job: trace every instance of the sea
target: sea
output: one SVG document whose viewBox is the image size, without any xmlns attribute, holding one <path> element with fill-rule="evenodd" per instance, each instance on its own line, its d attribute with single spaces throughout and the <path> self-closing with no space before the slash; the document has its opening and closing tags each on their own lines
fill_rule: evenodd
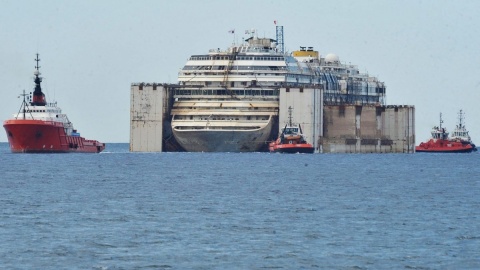
<svg viewBox="0 0 480 270">
<path fill-rule="evenodd" d="M 480 269 L 480 152 L 465 154 L 312 154 L 226 153 L 131 153 L 127 143 L 110 143 L 101 154 L 11 154 L 7 143 L 0 143 L 0 269 Z"/>
</svg>

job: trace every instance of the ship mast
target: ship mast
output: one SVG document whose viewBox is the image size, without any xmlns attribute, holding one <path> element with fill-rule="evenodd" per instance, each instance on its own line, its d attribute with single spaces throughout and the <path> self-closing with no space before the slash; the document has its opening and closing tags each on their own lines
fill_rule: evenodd
<svg viewBox="0 0 480 270">
<path fill-rule="evenodd" d="M 292 120 L 292 113 L 293 109 L 290 105 L 288 109 L 289 113 L 289 126 L 292 126 L 293 125 Z"/>
<path fill-rule="evenodd" d="M 442 113 L 440 113 L 440 124 L 439 127 L 441 131 L 442 129 L 442 124 L 443 122 L 442 117 Z"/>
<path fill-rule="evenodd" d="M 16 116 L 15 119 L 18 119 L 18 114 L 19 116 L 20 112 L 22 109 L 23 107 L 23 117 L 24 121 L 26 118 L 26 114 L 28 106 L 28 104 L 25 97 L 29 95 L 25 93 L 25 90 L 23 90 L 23 94 L 20 94 L 20 96 L 23 96 L 23 101 L 21 106 L 20 107 L 19 111 Z M 33 116 L 30 111 L 30 114 L 33 120 Z"/>
<path fill-rule="evenodd" d="M 448 134 L 442 126 L 443 121 L 442 117 L 442 113 L 440 113 L 440 123 L 439 130 L 441 133 L 441 139 L 443 140 L 447 140 L 448 138 Z"/>
<path fill-rule="evenodd" d="M 40 68 L 39 63 L 40 59 L 39 58 L 38 59 L 39 55 L 37 52 L 36 56 L 36 60 L 35 58 L 36 64 L 34 73 L 35 77 L 34 81 L 35 83 L 35 87 L 33 95 L 33 99 L 31 103 L 31 105 L 36 106 L 45 106 L 46 104 L 46 99 L 44 94 L 41 89 L 41 86 L 42 78 L 38 76 L 40 75 L 39 68 Z"/>
<path fill-rule="evenodd" d="M 458 128 L 460 129 L 464 127 L 463 123 L 464 115 L 463 110 L 460 110 L 459 113 L 459 123 Z"/>
</svg>

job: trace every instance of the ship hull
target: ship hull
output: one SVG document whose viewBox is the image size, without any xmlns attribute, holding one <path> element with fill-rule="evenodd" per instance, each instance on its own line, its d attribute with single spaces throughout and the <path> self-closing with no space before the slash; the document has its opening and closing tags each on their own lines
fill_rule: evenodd
<svg viewBox="0 0 480 270">
<path fill-rule="evenodd" d="M 271 133 L 272 127 L 272 120 L 270 120 L 268 124 L 262 128 L 250 130 L 234 130 L 198 129 L 181 130 L 173 128 L 173 133 L 176 140 L 186 151 L 191 152 L 255 152 L 264 147 Z"/>
<path fill-rule="evenodd" d="M 309 154 L 314 153 L 314 148 L 312 145 L 308 144 L 280 144 L 276 145 L 270 146 L 270 152 L 277 153 L 307 153 Z"/>
<path fill-rule="evenodd" d="M 468 153 L 474 151 L 474 148 L 469 144 L 464 144 L 460 142 L 454 142 L 447 140 L 433 140 L 433 139 L 425 143 L 422 143 L 418 146 L 414 147 L 416 152 L 437 153 Z"/>
<path fill-rule="evenodd" d="M 105 144 L 99 142 L 94 140 L 86 140 L 85 138 L 78 136 L 67 136 L 61 122 L 34 120 L 30 120 L 16 119 L 14 120 L 6 120 L 3 125 L 6 131 L 11 152 L 16 153 L 69 153 L 73 152 L 80 153 L 99 153 L 105 149 Z"/>
<path fill-rule="evenodd" d="M 469 153 L 475 150 L 472 149 L 474 148 L 467 148 L 449 149 L 440 149 L 442 148 L 436 149 L 424 149 L 416 147 L 416 152 L 435 153 Z"/>
</svg>

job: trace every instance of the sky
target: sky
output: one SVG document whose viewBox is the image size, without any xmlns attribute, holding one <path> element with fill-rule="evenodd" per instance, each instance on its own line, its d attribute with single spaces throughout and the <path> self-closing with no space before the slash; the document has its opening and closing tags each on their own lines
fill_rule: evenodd
<svg viewBox="0 0 480 270">
<path fill-rule="evenodd" d="M 241 42 L 246 29 L 256 29 L 260 36 L 275 38 L 275 21 L 284 27 L 284 47 L 290 52 L 302 46 L 312 46 L 324 56 L 330 53 L 338 54 L 341 62 L 355 64 L 363 71 L 377 77 L 387 85 L 387 105 L 415 105 L 416 144 L 429 139 L 431 127 L 439 124 L 439 113 L 443 115 L 443 126 L 452 131 L 457 123 L 460 108 L 465 112 L 465 122 L 474 142 L 480 142 L 480 15 L 480 1 L 455 0 L 414 0 L 394 1 L 372 0 L 367 1 L 345 0 L 334 1 L 312 0 L 297 1 L 283 0 L 248 0 L 236 1 L 218 0 L 136 1 L 118 0 L 92 0 L 74 1 L 52 0 L 35 1 L 19 0 L 0 0 L 0 91 L 1 95 L 0 118 L 6 120 L 19 110 L 22 101 L 18 97 L 23 90 L 34 92 L 33 74 L 36 52 L 40 54 L 40 68 L 43 78 L 42 87 L 48 102 L 56 101 L 84 138 L 110 143 L 129 142 L 130 130 L 130 84 L 141 82 L 176 83 L 179 70 L 183 67 L 190 55 L 207 53 L 212 48 L 227 49 L 234 40 Z M 0 142 L 7 142 L 6 132 L 0 132 Z M 230 34 L 229 30 L 235 30 L 235 35 Z"/>
</svg>

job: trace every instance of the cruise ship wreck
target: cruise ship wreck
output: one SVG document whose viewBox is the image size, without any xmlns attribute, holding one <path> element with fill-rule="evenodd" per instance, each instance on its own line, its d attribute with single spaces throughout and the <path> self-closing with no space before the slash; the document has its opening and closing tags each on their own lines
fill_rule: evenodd
<svg viewBox="0 0 480 270">
<path fill-rule="evenodd" d="M 382 129 L 389 128 L 401 136 L 397 127 L 391 128 L 389 116 L 383 116 L 385 111 L 386 89 L 385 83 L 372 76 L 361 72 L 356 65 L 342 63 L 337 55 L 333 54 L 322 55 L 311 47 L 302 47 L 292 52 L 284 52 L 283 27 L 278 26 L 276 39 L 259 37 L 254 30 L 248 32 L 248 37 L 240 44 L 233 44 L 227 49 L 211 49 L 205 54 L 191 55 L 185 65 L 178 74 L 178 84 L 173 85 L 150 83 L 132 83 L 131 134 L 131 151 L 178 151 L 201 152 L 241 152 L 268 151 L 268 144 L 278 136 L 279 126 L 283 126 L 286 120 L 287 108 L 294 105 L 292 99 L 303 99 L 301 103 L 296 102 L 295 112 L 302 114 L 296 119 L 310 119 L 303 114 L 310 112 L 301 109 L 316 94 L 292 96 L 289 92 L 303 93 L 305 88 L 321 96 L 314 110 L 323 112 L 313 112 L 316 116 L 301 125 L 306 127 L 308 140 L 315 144 L 315 152 L 322 152 L 322 145 L 327 142 L 329 152 L 358 152 L 362 143 L 381 146 L 393 140 Z M 364 114 L 368 114 L 369 120 L 361 119 L 362 107 L 374 108 L 372 116 L 369 109 L 364 109 Z M 313 120 L 319 132 L 309 132 L 309 125 Z M 414 148 L 414 143 L 407 140 L 406 152 Z M 376 125 L 376 131 L 365 139 L 362 134 L 368 134 Z M 162 114 L 160 121 L 152 120 L 152 115 Z M 161 104 L 162 108 L 152 109 L 152 103 Z M 413 118 L 413 109 L 409 110 L 407 118 Z M 331 135 L 331 139 L 323 137 L 324 131 Z M 382 150 L 364 150 L 371 152 L 375 151 L 390 152 L 382 148 Z M 365 126 L 369 130 L 361 131 L 361 123 Z M 345 117 L 346 120 L 335 121 L 339 117 Z M 160 135 L 164 142 L 156 141 Z M 394 118 L 399 108 L 395 107 Z M 407 121 L 409 127 L 414 124 Z M 156 90 L 159 85 L 161 91 Z"/>
<path fill-rule="evenodd" d="M 176 141 L 187 151 L 216 152 L 244 152 L 259 151 L 270 139 L 279 108 L 279 91 L 280 87 L 323 86 L 325 102 L 357 102 L 379 104 L 384 104 L 385 84 L 373 77 L 360 73 L 356 66 L 341 64 L 337 56 L 329 53 L 324 59 L 311 47 L 302 47 L 290 54 L 282 52 L 274 39 L 258 37 L 253 30 L 252 35 L 241 44 L 232 46 L 226 50 L 212 49 L 208 54 L 192 55 L 179 73 L 178 80 L 181 86 L 175 90 L 174 96 L 175 100 L 171 111 L 172 119 L 171 125 Z"/>
</svg>

